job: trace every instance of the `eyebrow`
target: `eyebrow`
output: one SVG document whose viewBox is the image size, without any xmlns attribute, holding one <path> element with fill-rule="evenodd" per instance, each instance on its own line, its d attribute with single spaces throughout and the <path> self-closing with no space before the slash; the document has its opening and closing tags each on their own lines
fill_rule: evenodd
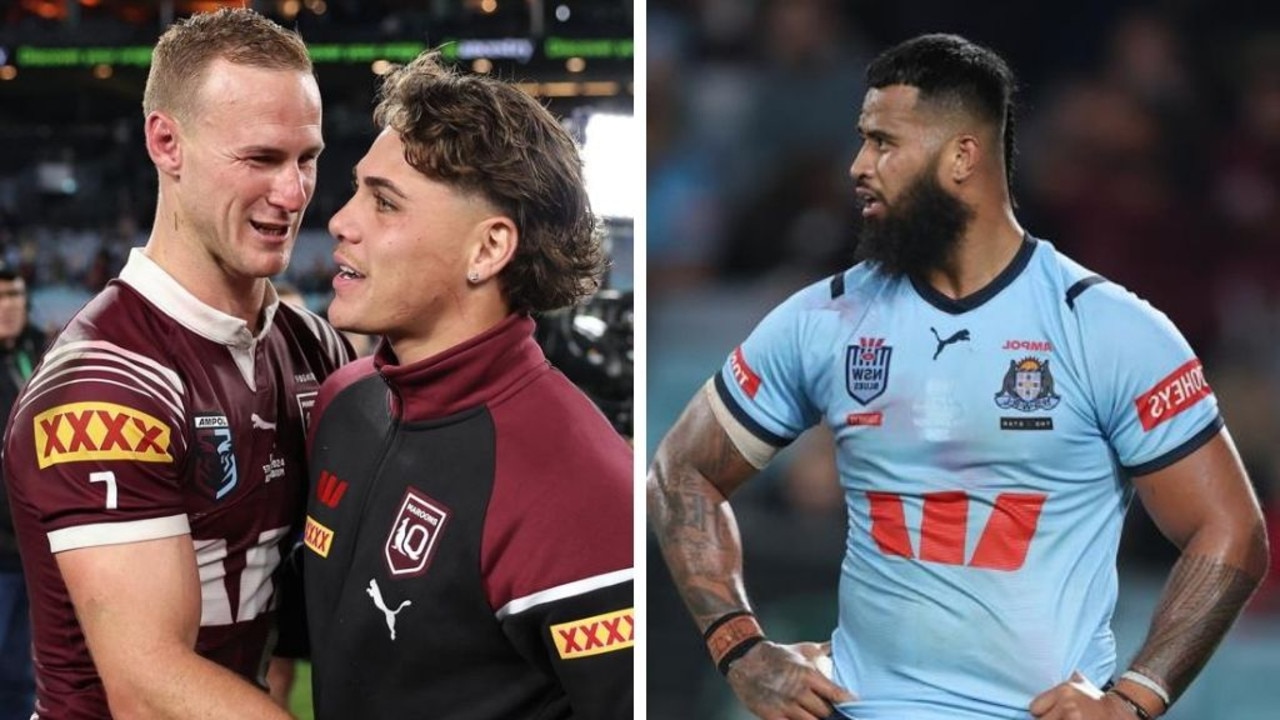
<svg viewBox="0 0 1280 720">
<path fill-rule="evenodd" d="M 289 152 L 279 147 L 264 145 L 252 145 L 241 149 L 242 155 L 265 155 L 275 157 L 287 156 Z M 323 152 L 325 145 L 321 143 L 315 146 L 309 147 L 301 154 L 314 156 L 318 157 Z"/>
<path fill-rule="evenodd" d="M 384 189 L 403 199 L 408 200 L 407 194 L 391 181 L 385 178 L 377 176 L 366 176 L 363 180 L 364 185 L 380 189 Z M 352 175 L 353 179 L 358 185 L 362 182 L 357 173 L 353 168 Z"/>
</svg>

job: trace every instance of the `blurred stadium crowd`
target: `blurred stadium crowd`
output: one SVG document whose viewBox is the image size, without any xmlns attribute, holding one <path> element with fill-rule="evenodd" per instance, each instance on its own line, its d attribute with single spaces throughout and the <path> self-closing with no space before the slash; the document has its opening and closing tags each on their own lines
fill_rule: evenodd
<svg viewBox="0 0 1280 720">
<path fill-rule="evenodd" d="M 866 63 L 882 49 L 919 32 L 955 32 L 994 48 L 1010 61 L 1021 82 L 1014 192 L 1022 225 L 1094 271 L 1129 288 L 1169 315 L 1199 353 L 1267 511 L 1273 547 L 1280 546 L 1280 199 L 1280 6 L 1228 1 L 1115 2 L 1090 0 L 1047 6 L 1038 3 L 838 0 L 650 0 L 648 19 L 648 454 L 691 395 L 768 310 L 796 289 L 850 265 L 858 227 L 858 208 L 847 170 L 859 144 L 856 129 Z M 746 544 L 748 589 L 781 634 L 792 640 L 823 640 L 834 622 L 834 590 L 844 531 L 844 500 L 835 480 L 830 436 L 811 432 L 735 501 Z M 651 539 L 650 717 L 681 717 L 691 705 L 707 718 L 738 717 L 666 577 Z M 1274 672 L 1280 662 L 1280 568 L 1275 568 L 1240 629 L 1171 718 L 1252 718 L 1252 697 L 1273 714 L 1275 697 L 1249 652 L 1260 652 Z M 1173 550 L 1137 507 L 1132 510 L 1122 549 L 1122 602 L 1116 615 L 1122 655 L 1135 649 Z M 1234 640 L 1259 628 L 1267 644 L 1241 648 Z"/>
<path fill-rule="evenodd" d="M 31 289 L 32 320 L 52 332 L 121 269 L 129 248 L 144 244 L 156 197 L 156 176 L 143 147 L 141 101 L 147 67 L 121 52 L 101 63 L 89 56 L 95 49 L 148 51 L 162 30 L 176 18 L 225 5 L 248 5 L 285 25 L 297 28 L 309 45 L 329 48 L 329 54 L 314 58 L 324 103 L 325 152 L 320 164 L 317 186 L 284 281 L 298 288 L 312 310 L 323 312 L 331 295 L 333 241 L 326 229 L 328 220 L 351 196 L 351 171 L 373 138 L 372 107 L 379 74 L 386 72 L 388 59 L 404 61 L 424 48 L 442 46 L 473 70 L 518 81 L 550 107 L 589 148 L 592 117 L 629 119 L 633 112 L 631 45 L 634 9 L 629 1 L 517 0 L 259 0 L 227 2 L 192 0 L 3 0 L 0 4 L 0 262 L 21 272 Z M 613 262 L 606 293 L 568 320 L 550 319 L 540 337 L 556 340 L 557 363 L 573 366 L 630 435 L 633 212 L 592 195 L 604 222 Z M 75 56 L 46 53 L 35 63 L 29 50 L 79 49 Z M 619 142 L 615 135 L 596 154 L 617 155 Z"/>
</svg>

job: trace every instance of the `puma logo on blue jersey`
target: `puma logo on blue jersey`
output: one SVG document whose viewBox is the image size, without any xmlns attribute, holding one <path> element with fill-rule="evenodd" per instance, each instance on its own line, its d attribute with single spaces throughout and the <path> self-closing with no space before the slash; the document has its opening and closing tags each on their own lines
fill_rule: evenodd
<svg viewBox="0 0 1280 720">
<path fill-rule="evenodd" d="M 951 344 L 963 341 L 970 341 L 970 332 L 966 329 L 961 329 L 946 339 L 945 340 L 940 337 L 935 329 L 931 327 L 930 329 L 937 340 L 937 347 L 933 356 L 933 360 L 936 360 L 945 347 Z"/>
</svg>

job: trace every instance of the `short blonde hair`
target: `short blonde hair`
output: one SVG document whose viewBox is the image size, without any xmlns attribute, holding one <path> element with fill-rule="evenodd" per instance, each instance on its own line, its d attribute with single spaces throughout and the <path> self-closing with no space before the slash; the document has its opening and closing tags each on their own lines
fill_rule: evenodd
<svg viewBox="0 0 1280 720">
<path fill-rule="evenodd" d="M 304 43 L 297 33 L 286 29 L 248 8 L 225 8 L 211 13 L 196 14 L 171 26 L 161 37 L 154 48 L 143 100 L 144 116 L 158 110 L 169 112 L 181 119 L 187 117 L 195 107 L 198 91 L 202 87 L 205 71 L 212 62 L 221 58 L 235 64 L 261 68 L 313 72 L 312 63 Z"/>
</svg>

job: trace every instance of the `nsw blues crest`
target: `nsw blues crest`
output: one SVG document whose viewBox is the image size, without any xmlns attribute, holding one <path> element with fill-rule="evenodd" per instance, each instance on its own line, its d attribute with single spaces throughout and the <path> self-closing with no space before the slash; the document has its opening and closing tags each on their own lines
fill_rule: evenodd
<svg viewBox="0 0 1280 720">
<path fill-rule="evenodd" d="M 1001 391 L 996 394 L 994 399 L 997 406 L 1003 409 L 1012 408 L 1022 412 L 1050 411 L 1062 400 L 1055 390 L 1055 386 L 1049 365 L 1049 359 L 1042 360 L 1032 357 L 1027 357 L 1020 360 L 1011 360 L 1003 380 Z"/>
<path fill-rule="evenodd" d="M 888 384 L 892 347 L 884 344 L 884 338 L 872 338 L 864 337 L 859 339 L 859 345 L 848 345 L 846 357 L 846 388 L 851 397 L 859 403 L 865 406 L 885 392 Z"/>
</svg>

